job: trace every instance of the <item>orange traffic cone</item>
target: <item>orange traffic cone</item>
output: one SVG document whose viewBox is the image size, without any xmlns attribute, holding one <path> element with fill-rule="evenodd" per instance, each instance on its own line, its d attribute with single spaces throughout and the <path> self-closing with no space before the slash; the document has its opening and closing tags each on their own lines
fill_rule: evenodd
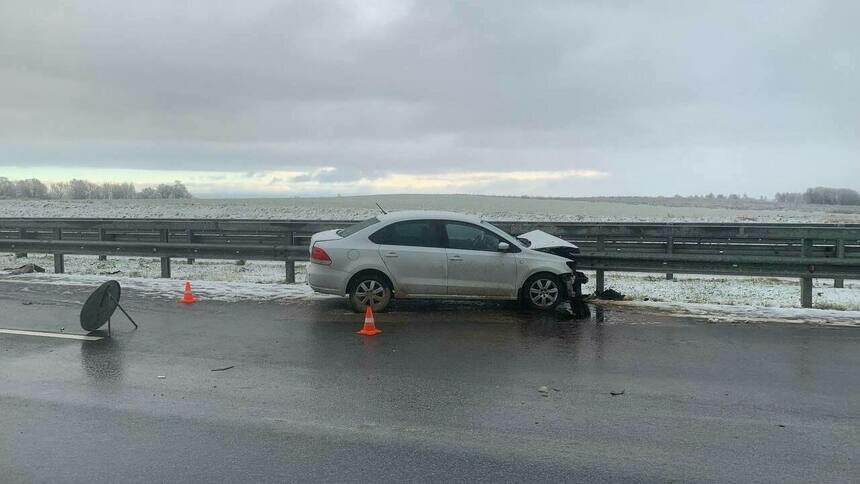
<svg viewBox="0 0 860 484">
<path fill-rule="evenodd" d="M 195 303 L 199 300 L 193 295 L 190 282 L 186 281 L 183 298 L 181 298 L 179 302 L 185 304 L 191 304 Z"/>
<path fill-rule="evenodd" d="M 376 335 L 382 333 L 382 331 L 376 328 L 374 318 L 373 312 L 370 306 L 368 306 L 365 313 L 365 319 L 363 328 L 356 333 L 361 335 L 370 336 Z"/>
</svg>

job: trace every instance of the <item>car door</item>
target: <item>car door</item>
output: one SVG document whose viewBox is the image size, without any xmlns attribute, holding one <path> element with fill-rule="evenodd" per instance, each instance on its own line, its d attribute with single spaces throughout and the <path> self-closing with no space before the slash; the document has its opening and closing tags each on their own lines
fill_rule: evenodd
<svg viewBox="0 0 860 484">
<path fill-rule="evenodd" d="M 463 222 L 445 221 L 443 234 L 446 238 L 447 264 L 447 291 L 449 295 L 465 296 L 510 297 L 515 294 L 516 272 L 516 254 L 498 251 L 498 243 L 505 241 L 493 232 L 478 226 Z"/>
<path fill-rule="evenodd" d="M 446 251 L 442 242 L 440 223 L 433 220 L 410 220 L 392 223 L 370 236 L 370 240 L 379 244 L 379 253 L 395 284 L 398 297 L 408 296 L 445 295 L 447 279 L 446 266 Z"/>
</svg>

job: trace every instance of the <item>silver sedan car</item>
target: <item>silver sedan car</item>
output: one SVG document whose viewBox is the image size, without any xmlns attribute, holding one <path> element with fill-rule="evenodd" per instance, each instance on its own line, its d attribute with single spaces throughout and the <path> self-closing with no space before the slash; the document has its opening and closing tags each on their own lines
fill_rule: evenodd
<svg viewBox="0 0 860 484">
<path fill-rule="evenodd" d="M 383 214 L 346 228 L 317 233 L 311 238 L 308 283 L 316 292 L 347 296 L 355 311 L 362 311 L 369 305 L 376 311 L 383 311 L 393 298 L 420 298 L 520 300 L 536 309 L 547 310 L 555 308 L 563 299 L 573 297 L 575 263 L 571 258 L 549 253 L 546 249 L 564 245 L 575 246 L 542 232 L 533 233 L 544 244 L 538 249 L 526 238 L 519 239 L 476 217 L 450 212 L 420 211 L 403 211 Z"/>
</svg>

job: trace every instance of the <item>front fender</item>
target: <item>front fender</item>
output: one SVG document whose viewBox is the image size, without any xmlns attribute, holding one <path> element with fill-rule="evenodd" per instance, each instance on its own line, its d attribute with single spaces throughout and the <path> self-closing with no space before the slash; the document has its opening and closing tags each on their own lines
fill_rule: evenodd
<svg viewBox="0 0 860 484">
<path fill-rule="evenodd" d="M 549 273 L 557 276 L 563 279 L 563 286 L 566 292 L 570 290 L 567 286 L 566 278 L 572 280 L 573 272 L 567 264 L 568 260 L 560 257 L 556 258 L 552 256 L 548 256 L 552 258 L 539 257 L 541 258 L 530 258 L 526 259 L 522 266 L 523 270 L 519 274 L 519 279 L 517 287 L 518 294 L 527 280 L 536 274 L 541 273 Z"/>
</svg>

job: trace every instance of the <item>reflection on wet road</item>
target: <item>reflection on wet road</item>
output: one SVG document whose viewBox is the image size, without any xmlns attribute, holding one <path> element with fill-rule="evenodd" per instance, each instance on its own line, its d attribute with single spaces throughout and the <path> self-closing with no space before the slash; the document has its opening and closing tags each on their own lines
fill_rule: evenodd
<svg viewBox="0 0 860 484">
<path fill-rule="evenodd" d="M 83 482 L 360 480 L 591 481 L 855 481 L 858 445 L 860 334 L 856 329 L 774 324 L 713 324 L 593 307 L 587 319 L 572 319 L 563 313 L 534 313 L 503 303 L 402 302 L 375 318 L 384 333 L 372 338 L 356 336 L 364 316 L 349 312 L 341 300 L 326 299 L 287 303 L 201 303 L 190 307 L 129 292 L 122 302 L 142 327 L 137 331 L 119 322 L 111 339 L 79 341 L 0 334 L 0 470 L 11 482 L 50 481 Z M 15 295 L 0 295 L 1 328 L 81 333 L 76 321 L 85 290 L 42 286 L 40 304 L 24 305 Z"/>
</svg>

